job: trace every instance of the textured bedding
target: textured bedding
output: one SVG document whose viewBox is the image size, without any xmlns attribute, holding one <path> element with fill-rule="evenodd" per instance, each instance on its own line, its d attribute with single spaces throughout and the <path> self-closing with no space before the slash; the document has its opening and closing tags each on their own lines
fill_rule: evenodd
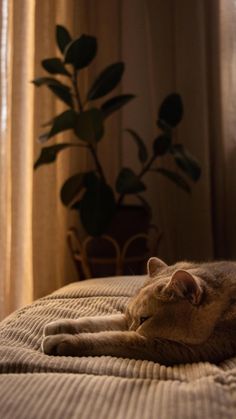
<svg viewBox="0 0 236 419">
<path fill-rule="evenodd" d="M 56 357 L 43 354 L 40 348 L 43 328 L 46 323 L 56 319 L 109 314 L 123 311 L 131 295 L 143 284 L 144 276 L 137 277 L 119 277 L 89 280 L 71 284 L 53 293 L 14 313 L 1 322 L 0 327 L 0 419 L 36 419 L 40 418 L 65 419 L 106 419 L 141 419 L 158 418 L 162 419 L 207 418 L 236 418 L 236 357 L 225 361 L 219 365 L 204 363 L 181 365 L 167 367 L 148 361 L 142 361 L 104 356 L 98 357 Z"/>
</svg>

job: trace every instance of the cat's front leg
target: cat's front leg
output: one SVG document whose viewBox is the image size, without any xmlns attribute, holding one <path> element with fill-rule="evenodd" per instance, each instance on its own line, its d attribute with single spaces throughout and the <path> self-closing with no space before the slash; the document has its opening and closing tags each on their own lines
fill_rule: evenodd
<svg viewBox="0 0 236 419">
<path fill-rule="evenodd" d="M 42 343 L 42 348 L 43 352 L 49 355 L 80 356 L 92 356 L 107 355 L 126 358 L 145 359 L 152 359 L 153 355 L 153 350 L 152 345 L 148 342 L 146 338 L 134 332 L 126 331 L 122 332 L 114 331 L 109 332 L 89 333 L 84 333 L 76 335 L 72 335 L 64 334 L 45 337 Z"/>
<path fill-rule="evenodd" d="M 74 334 L 83 333 L 104 331 L 115 330 L 127 330 L 128 327 L 126 317 L 122 314 L 115 314 L 113 315 L 102 316 L 88 317 L 84 317 L 76 320 L 72 319 L 61 319 L 50 323 L 45 326 L 43 332 L 43 336 L 55 335 L 60 334 Z"/>
</svg>

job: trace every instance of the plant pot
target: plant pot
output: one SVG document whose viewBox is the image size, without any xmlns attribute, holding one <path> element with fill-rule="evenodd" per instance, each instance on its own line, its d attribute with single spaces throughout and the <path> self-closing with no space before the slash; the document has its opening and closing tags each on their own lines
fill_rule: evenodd
<svg viewBox="0 0 236 419">
<path fill-rule="evenodd" d="M 160 239 L 157 228 L 150 224 L 150 216 L 143 206 L 122 206 L 116 213 L 109 228 L 105 234 L 99 237 L 93 237 L 89 236 L 82 242 L 77 230 L 73 228 L 68 231 L 68 242 L 78 273 L 80 279 L 95 277 L 102 277 L 118 275 L 136 275 L 146 273 L 146 263 L 151 254 L 156 253 L 156 249 L 150 249 L 149 242 L 149 234 L 151 229 L 154 231 L 156 248 Z"/>
</svg>

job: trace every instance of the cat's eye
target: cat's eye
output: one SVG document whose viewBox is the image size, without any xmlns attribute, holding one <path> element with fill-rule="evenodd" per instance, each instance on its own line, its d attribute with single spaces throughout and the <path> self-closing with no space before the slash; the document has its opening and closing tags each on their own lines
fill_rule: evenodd
<svg viewBox="0 0 236 419">
<path fill-rule="evenodd" d="M 144 323 L 145 321 L 149 319 L 149 318 L 147 315 L 146 317 L 144 316 L 142 317 L 140 317 L 139 321 L 140 319 L 140 325 Z"/>
</svg>

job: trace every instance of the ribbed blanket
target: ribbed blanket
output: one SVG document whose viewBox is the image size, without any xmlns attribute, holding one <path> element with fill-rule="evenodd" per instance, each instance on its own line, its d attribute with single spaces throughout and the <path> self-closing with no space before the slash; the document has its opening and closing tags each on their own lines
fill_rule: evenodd
<svg viewBox="0 0 236 419">
<path fill-rule="evenodd" d="M 236 418 L 236 358 L 226 360 L 219 365 L 204 363 L 189 364 L 166 367 L 153 362 L 104 356 L 98 357 L 57 357 L 44 355 L 40 349 L 43 327 L 50 321 L 61 318 L 76 318 L 83 316 L 101 315 L 122 312 L 130 297 L 143 284 L 144 276 L 138 277 L 119 277 L 89 280 L 71 284 L 55 292 L 12 314 L 0 323 L 0 419 L 7 419 L 152 419 L 196 419 Z"/>
</svg>

